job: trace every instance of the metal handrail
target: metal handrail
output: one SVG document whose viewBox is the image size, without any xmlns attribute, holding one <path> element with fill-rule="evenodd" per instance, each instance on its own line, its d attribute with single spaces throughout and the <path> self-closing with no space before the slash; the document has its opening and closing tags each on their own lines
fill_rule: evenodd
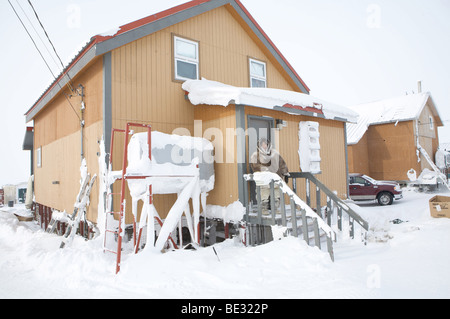
<svg viewBox="0 0 450 319">
<path fill-rule="evenodd" d="M 280 200 L 281 225 L 287 227 L 287 219 L 284 195 L 289 195 L 292 230 L 292 235 L 298 238 L 299 234 L 297 224 L 297 218 L 301 217 L 302 223 L 302 228 L 303 238 L 309 245 L 309 232 L 307 218 L 312 219 L 315 246 L 320 247 L 320 229 L 324 232 L 327 238 L 327 251 L 334 262 L 333 243 L 336 239 L 336 235 L 329 225 L 301 199 L 290 188 L 279 176 L 273 173 L 273 178 L 267 183 L 256 185 L 257 209 L 257 215 L 252 217 L 250 214 L 248 204 L 246 208 L 246 214 L 244 217 L 244 221 L 254 224 L 261 225 L 277 225 L 275 203 L 275 185 L 281 190 L 282 194 Z M 271 214 L 264 219 L 262 213 L 260 186 L 270 186 L 270 192 Z M 255 181 L 254 174 L 246 174 L 243 179 L 248 182 Z M 297 206 L 300 207 L 299 216 L 297 216 Z"/>
<path fill-rule="evenodd" d="M 308 181 L 312 182 L 322 191 L 326 194 L 329 199 L 335 203 L 338 207 L 338 209 L 345 212 L 364 229 L 367 231 L 369 230 L 369 223 L 365 220 L 351 208 L 341 199 L 333 192 L 329 189 L 320 181 L 312 174 L 308 172 L 290 172 L 289 178 L 293 179 L 293 189 L 296 194 L 296 178 L 302 178 L 306 179 L 306 183 L 308 188 Z M 317 204 L 320 205 L 320 193 L 316 197 Z M 341 226 L 339 230 L 342 230 Z M 309 201 L 307 198 L 307 202 Z M 329 201 L 326 202 L 329 203 Z"/>
</svg>

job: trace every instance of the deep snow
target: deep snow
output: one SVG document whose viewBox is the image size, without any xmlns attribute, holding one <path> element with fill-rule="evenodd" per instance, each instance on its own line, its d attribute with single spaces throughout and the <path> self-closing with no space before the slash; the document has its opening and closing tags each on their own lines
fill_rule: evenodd
<svg viewBox="0 0 450 319">
<path fill-rule="evenodd" d="M 190 250 L 170 252 L 163 254 L 151 252 L 123 256 L 122 269 L 118 276 L 114 275 L 115 255 L 103 253 L 101 238 L 87 242 L 77 236 L 70 247 L 59 249 L 61 238 L 44 232 L 33 222 L 19 222 L 12 212 L 21 208 L 0 208 L 0 298 L 219 298 L 450 298 L 450 219 L 432 219 L 429 214 L 428 201 L 434 195 L 405 190 L 403 199 L 388 207 L 381 207 L 374 204 L 362 204 L 357 211 L 370 222 L 369 241 L 365 247 L 357 237 L 354 241 L 339 235 L 335 248 L 335 263 L 331 262 L 327 253 L 308 246 L 301 240 L 291 237 L 256 247 L 245 247 L 234 240 L 215 245 L 219 260 L 214 253 L 212 247 Z M 391 223 L 395 218 L 406 222 L 398 224 Z"/>
</svg>

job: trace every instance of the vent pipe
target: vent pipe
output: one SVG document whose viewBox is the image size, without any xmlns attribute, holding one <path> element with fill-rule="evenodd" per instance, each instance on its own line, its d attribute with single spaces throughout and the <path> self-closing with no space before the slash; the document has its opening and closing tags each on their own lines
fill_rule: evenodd
<svg viewBox="0 0 450 319">
<path fill-rule="evenodd" d="M 422 85 L 421 81 L 418 81 L 418 93 L 422 93 Z"/>
</svg>

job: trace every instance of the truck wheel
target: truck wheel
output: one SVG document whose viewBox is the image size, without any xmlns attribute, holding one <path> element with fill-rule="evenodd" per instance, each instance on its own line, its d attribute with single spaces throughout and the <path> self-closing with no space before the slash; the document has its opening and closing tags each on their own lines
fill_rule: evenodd
<svg viewBox="0 0 450 319">
<path fill-rule="evenodd" d="M 393 203 L 393 196 L 391 193 L 385 192 L 383 192 L 378 195 L 378 201 L 379 205 L 383 206 L 390 205 Z"/>
</svg>

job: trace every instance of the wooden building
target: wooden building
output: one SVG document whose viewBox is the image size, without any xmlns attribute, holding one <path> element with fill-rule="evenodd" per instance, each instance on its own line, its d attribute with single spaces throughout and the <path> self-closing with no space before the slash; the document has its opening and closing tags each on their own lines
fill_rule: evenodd
<svg viewBox="0 0 450 319">
<path fill-rule="evenodd" d="M 205 78 L 237 87 L 264 87 L 309 94 L 307 86 L 242 4 L 237 0 L 194 0 L 123 26 L 111 35 L 94 36 L 26 114 L 26 121 L 34 121 L 34 153 L 35 197 L 39 207 L 71 211 L 79 188 L 81 157 L 85 158 L 90 174 L 99 173 L 99 143 L 104 140 L 107 154 L 110 149 L 111 128 L 124 129 L 127 122 L 149 123 L 154 130 L 172 134 L 187 129 L 193 136 L 200 120 L 200 134 L 206 137 L 209 128 L 220 128 L 225 138 L 227 129 L 247 128 L 253 125 L 266 125 L 268 129 L 279 127 L 276 147 L 285 159 L 291 171 L 299 171 L 299 121 L 316 121 L 320 123 L 320 136 L 322 164 L 322 174 L 318 177 L 342 198 L 347 197 L 346 123 L 354 113 L 348 111 L 350 117 L 345 118 L 338 112 L 336 116 L 326 116 L 320 106 L 302 107 L 288 104 L 270 108 L 232 103 L 226 107 L 219 105 L 192 105 L 181 86 L 187 80 Z M 215 148 L 216 158 L 221 152 L 226 157 L 231 145 L 235 153 L 231 161 L 215 162 L 215 187 L 208 197 L 208 204 L 225 206 L 238 200 L 245 202 L 246 190 L 242 175 L 248 171 L 248 137 L 234 134 L 223 145 L 223 149 Z M 87 218 L 95 224 L 97 220 L 99 200 L 104 200 L 96 182 L 92 194 Z M 159 195 L 154 199 L 157 209 L 163 218 L 176 198 L 170 195 Z M 115 171 L 121 167 L 122 155 L 118 152 L 114 155 Z M 118 141 L 115 149 L 123 149 Z M 243 162 L 238 161 L 239 156 L 245 158 Z"/>
<path fill-rule="evenodd" d="M 410 169 L 414 169 L 418 176 L 424 168 L 432 169 L 427 160 L 418 150 L 417 143 L 424 149 L 433 160 L 439 145 L 438 132 L 438 127 L 443 126 L 441 119 L 430 93 L 418 93 L 351 107 L 360 114 L 358 123 L 348 123 L 348 143 L 349 169 L 350 173 L 361 173 L 366 174 L 376 179 L 401 181 L 408 180 L 407 173 Z"/>
</svg>

